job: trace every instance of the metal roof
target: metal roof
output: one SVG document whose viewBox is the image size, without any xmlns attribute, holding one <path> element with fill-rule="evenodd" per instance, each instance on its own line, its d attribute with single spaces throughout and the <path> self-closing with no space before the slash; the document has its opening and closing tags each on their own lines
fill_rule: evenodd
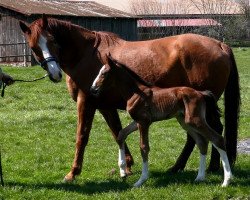
<svg viewBox="0 0 250 200">
<path fill-rule="evenodd" d="M 100 4 L 92 1 L 85 1 L 51 0 L 19 0 L 15 1 L 11 0 L 0 0 L 0 6 L 8 9 L 13 10 L 22 14 L 27 15 L 43 14 L 44 13 L 50 15 L 76 16 L 97 17 L 113 17 L 128 18 L 132 18 L 136 17 L 131 14 Z"/>
<path fill-rule="evenodd" d="M 222 25 L 215 20 L 211 19 L 160 19 L 158 20 L 139 20 L 137 21 L 138 27 L 174 27 L 178 26 L 179 27 L 198 26 L 220 26 Z"/>
</svg>

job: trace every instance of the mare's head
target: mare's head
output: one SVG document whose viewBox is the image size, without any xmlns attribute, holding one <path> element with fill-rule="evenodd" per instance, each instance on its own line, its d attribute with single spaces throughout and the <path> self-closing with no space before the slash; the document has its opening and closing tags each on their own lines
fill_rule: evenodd
<svg viewBox="0 0 250 200">
<path fill-rule="evenodd" d="M 56 82 L 57 82 L 61 81 L 62 77 L 62 73 L 59 65 L 57 61 L 58 59 L 58 50 L 59 48 L 52 34 L 48 30 L 48 20 L 47 18 L 44 14 L 42 18 L 35 21 L 30 25 L 28 26 L 23 22 L 20 21 L 20 27 L 26 38 L 30 47 L 32 50 L 34 56 L 44 70 L 46 70 L 49 76 L 51 81 Z"/>
<path fill-rule="evenodd" d="M 115 74 L 118 69 L 118 67 L 115 62 L 111 56 L 107 56 L 108 63 L 104 65 L 103 65 L 93 83 L 90 89 L 91 93 L 95 95 L 99 95 L 99 94 L 103 89 L 107 89 L 114 85 L 115 81 L 115 78 L 117 78 L 116 74 Z"/>
</svg>

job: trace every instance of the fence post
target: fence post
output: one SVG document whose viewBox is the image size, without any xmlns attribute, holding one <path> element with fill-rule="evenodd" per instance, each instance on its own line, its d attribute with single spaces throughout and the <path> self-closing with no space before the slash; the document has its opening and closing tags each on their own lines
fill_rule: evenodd
<svg viewBox="0 0 250 200">
<path fill-rule="evenodd" d="M 26 52 L 26 45 L 24 45 L 24 64 L 25 68 L 27 65 Z"/>
</svg>

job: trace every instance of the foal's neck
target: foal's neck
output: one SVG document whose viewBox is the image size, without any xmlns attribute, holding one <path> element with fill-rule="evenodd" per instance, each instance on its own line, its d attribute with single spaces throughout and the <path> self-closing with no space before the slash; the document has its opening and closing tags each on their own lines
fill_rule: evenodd
<svg viewBox="0 0 250 200">
<path fill-rule="evenodd" d="M 120 87 L 119 88 L 121 95 L 125 101 L 128 101 L 134 94 L 138 94 L 139 96 L 144 97 L 146 96 L 144 92 L 143 92 L 141 88 L 146 89 L 147 87 L 137 82 L 127 71 L 123 70 L 119 70 L 119 71 L 116 77 L 116 87 Z"/>
</svg>

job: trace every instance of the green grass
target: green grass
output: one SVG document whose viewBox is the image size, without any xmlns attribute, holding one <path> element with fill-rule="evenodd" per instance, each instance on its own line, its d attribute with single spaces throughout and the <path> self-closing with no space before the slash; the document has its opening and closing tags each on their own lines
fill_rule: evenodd
<svg viewBox="0 0 250 200">
<path fill-rule="evenodd" d="M 222 171 L 215 173 L 209 173 L 205 182 L 200 184 L 194 183 L 198 167 L 198 160 L 199 154 L 196 148 L 184 171 L 177 174 L 169 174 L 166 170 L 174 164 L 185 142 L 186 134 L 174 120 L 159 122 L 152 125 L 150 131 L 150 179 L 139 189 L 132 188 L 133 183 L 139 178 L 141 169 L 141 159 L 139 149 L 139 134 L 132 134 L 127 140 L 135 160 L 135 164 L 133 168 L 134 175 L 123 181 L 119 178 L 117 163 L 118 149 L 101 114 L 97 112 L 94 120 L 89 142 L 85 153 L 83 171 L 74 183 L 66 184 L 62 182 L 64 176 L 69 172 L 74 156 L 76 124 L 76 106 L 69 96 L 66 88 L 65 81 L 55 84 L 46 79 L 33 83 L 16 83 L 12 86 L 6 88 L 5 97 L 0 99 L 0 141 L 4 176 L 6 187 L 0 187 L 0 199 L 250 199 L 250 162 L 249 155 L 240 154 L 233 172 L 235 177 L 231 185 L 227 188 L 220 187 L 223 178 Z M 250 95 L 250 48 L 244 50 L 240 49 L 234 49 L 240 76 L 242 100 L 239 134 L 240 139 L 249 137 L 250 107 L 249 101 Z M 31 79 L 43 76 L 45 72 L 39 67 L 21 68 L 3 67 L 3 71 L 19 79 Z M 124 126 L 131 120 L 125 112 L 119 112 Z M 116 170 L 114 175 L 110 175 L 111 168 Z"/>
</svg>

